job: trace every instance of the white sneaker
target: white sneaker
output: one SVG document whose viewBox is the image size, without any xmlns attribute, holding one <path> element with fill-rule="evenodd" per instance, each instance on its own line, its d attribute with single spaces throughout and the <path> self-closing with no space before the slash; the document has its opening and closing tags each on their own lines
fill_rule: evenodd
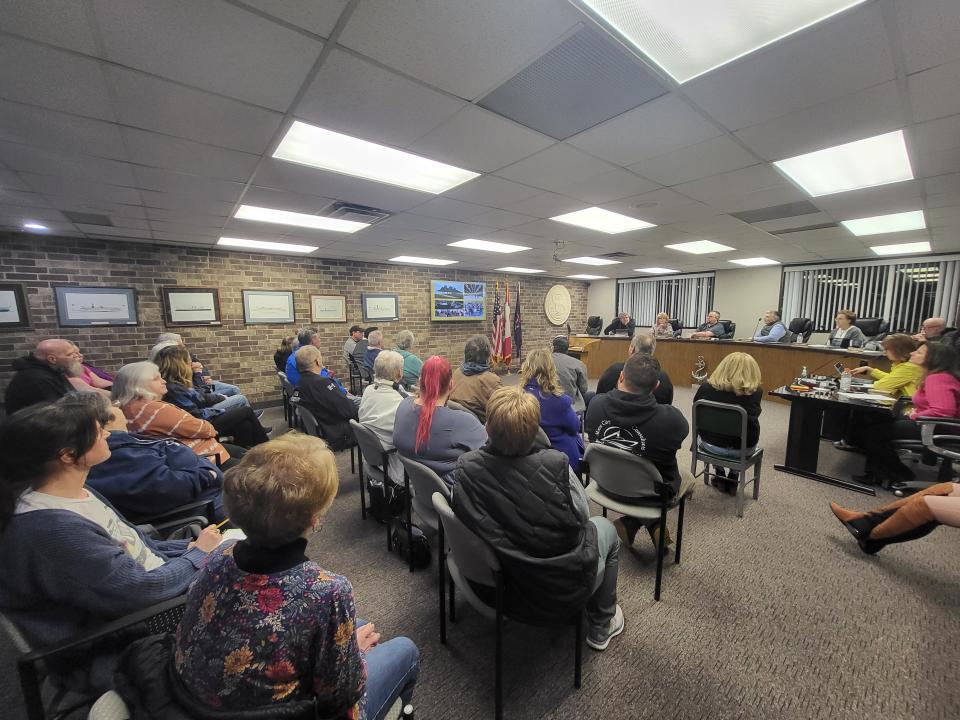
<svg viewBox="0 0 960 720">
<path fill-rule="evenodd" d="M 592 629 L 587 633 L 586 643 L 590 648 L 596 651 L 604 651 L 608 646 L 612 638 L 622 633 L 624 629 L 625 625 L 624 617 L 622 609 L 618 603 L 614 616 L 610 621 L 605 633 L 603 630 L 596 634 Z"/>
</svg>

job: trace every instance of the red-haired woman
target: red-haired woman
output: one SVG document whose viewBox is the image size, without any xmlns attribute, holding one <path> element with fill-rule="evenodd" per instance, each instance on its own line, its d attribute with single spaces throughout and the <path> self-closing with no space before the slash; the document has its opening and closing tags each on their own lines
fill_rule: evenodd
<svg viewBox="0 0 960 720">
<path fill-rule="evenodd" d="M 451 368 L 447 360 L 438 356 L 430 356 L 423 365 L 420 377 L 419 393 L 402 401 L 397 409 L 394 430 L 394 444 L 401 455 L 428 466 L 450 485 L 457 460 L 465 452 L 477 449 L 487 443 L 486 429 L 472 413 L 446 406 L 450 390 Z"/>
</svg>

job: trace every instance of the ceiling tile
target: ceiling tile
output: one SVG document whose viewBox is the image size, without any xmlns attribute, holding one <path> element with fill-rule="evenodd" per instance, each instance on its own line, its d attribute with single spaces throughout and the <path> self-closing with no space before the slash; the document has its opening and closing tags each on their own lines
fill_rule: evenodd
<svg viewBox="0 0 960 720">
<path fill-rule="evenodd" d="M 0 170 L 0 203 L 2 203 L 3 192 L 12 190 L 29 192 L 30 188 L 23 183 L 12 170 L 16 168 L 4 161 L 4 146 L 10 145 L 3 142 L 0 146 L 0 162 L 4 162 L 11 170 Z M 13 146 L 17 148 L 23 146 Z"/>
<path fill-rule="evenodd" d="M 3 28 L 7 32 L 15 33 L 32 39 L 91 55 L 96 55 L 96 42 L 87 21 L 85 4 L 74 0 L 45 0 L 41 2 L 31 2 L 27 0 L 3 0 L 0 4 Z"/>
<path fill-rule="evenodd" d="M 485 0 L 481 2 L 449 2 L 445 0 L 420 0 L 415 3 L 393 2 L 365 2 L 358 5 L 339 39 L 340 44 L 356 50 L 384 64 L 465 99 L 472 100 L 488 92 L 549 49 L 557 40 L 581 21 L 582 16 L 570 5 L 549 0 Z M 442 61 L 438 62 L 438 49 L 444 49 Z"/>
<path fill-rule="evenodd" d="M 465 105 L 464 101 L 436 91 L 340 50 L 334 50 L 324 62 L 318 74 L 295 109 L 295 115 L 304 121 L 370 141 L 400 147 L 405 147 L 452 116 Z"/>
<path fill-rule="evenodd" d="M 960 82 L 960 61 L 956 61 L 911 75 L 907 79 L 909 95 L 915 121 L 923 121 L 960 113 L 960 94 L 956 90 Z"/>
<path fill-rule="evenodd" d="M 811 200 L 816 206 L 833 216 L 838 221 L 846 219 L 872 216 L 921 208 L 922 181 L 917 180 L 890 184 L 881 186 L 813 198 Z"/>
<path fill-rule="evenodd" d="M 414 230 L 428 232 L 434 232 L 440 227 L 449 221 L 441 218 L 431 217 L 410 213 L 398 213 L 378 223 L 375 227 L 383 232 L 392 233 L 405 230 Z"/>
<path fill-rule="evenodd" d="M 73 154 L 0 141 L 0 162 L 14 170 L 44 175 L 53 175 L 66 177 L 88 179 L 96 182 L 134 187 L 136 183 L 132 166 L 128 163 L 85 155 Z"/>
<path fill-rule="evenodd" d="M 556 191 L 570 197 L 596 205 L 605 203 L 629 196 L 654 190 L 658 187 L 656 183 L 623 169 L 618 168 L 602 174 L 587 178 L 583 178 L 556 187 Z"/>
<path fill-rule="evenodd" d="M 960 58 L 960 44 L 956 41 L 960 33 L 960 5 L 954 0 L 895 0 L 900 40 L 908 73 L 912 73 Z"/>
<path fill-rule="evenodd" d="M 474 171 L 492 172 L 541 150 L 554 143 L 552 139 L 521 126 L 476 106 L 467 105 L 452 117 L 427 133 L 409 146 L 409 150 L 432 159 Z"/>
<path fill-rule="evenodd" d="M 191 141 L 130 128 L 123 128 L 122 132 L 126 140 L 131 162 L 151 167 L 155 167 L 219 179 L 246 182 L 256 167 L 259 160 L 258 156 L 220 148 Z"/>
<path fill-rule="evenodd" d="M 482 175 L 447 192 L 446 196 L 461 200 L 503 209 L 516 202 L 539 194 L 539 190 L 491 175 Z"/>
<path fill-rule="evenodd" d="M 567 144 L 558 143 L 544 150 L 497 171 L 498 176 L 534 187 L 557 192 L 558 187 L 568 185 L 575 181 L 590 178 L 614 170 L 615 166 L 591 156 Z"/>
<path fill-rule="evenodd" d="M 672 223 L 684 218 L 698 218 L 716 215 L 716 210 L 675 191 L 664 188 L 610 202 L 604 205 L 605 209 L 630 215 L 661 225 Z"/>
<path fill-rule="evenodd" d="M 645 159 L 662 155 L 669 151 L 699 142 L 723 134 L 719 129 L 674 94 L 654 100 L 598 126 L 568 139 L 569 143 L 591 154 L 622 166 L 627 166 Z"/>
<path fill-rule="evenodd" d="M 348 0 L 324 0 L 320 3 L 315 0 L 285 0 L 281 3 L 271 0 L 244 0 L 245 4 L 252 6 L 270 15 L 326 38 L 333 29 L 343 10 L 348 5 Z"/>
<path fill-rule="evenodd" d="M 156 2 L 149 0 L 129 0 L 119 3 L 108 0 L 92 0 L 108 60 L 166 77 L 190 85 L 284 112 L 289 106 L 319 54 L 322 43 L 219 0 L 198 3 L 187 0 Z"/>
<path fill-rule="evenodd" d="M 18 143 L 53 149 L 74 154 L 80 150 L 87 154 L 126 161 L 123 140 L 116 125 L 96 120 L 82 118 L 18 104 L 0 101 L 0 139 Z"/>
<path fill-rule="evenodd" d="M 516 201 L 512 201 L 504 205 L 503 208 L 512 212 L 517 212 L 540 218 L 545 218 L 586 208 L 587 203 L 555 193 L 545 192 Z"/>
<path fill-rule="evenodd" d="M 670 186 L 750 166 L 757 162 L 757 158 L 728 136 L 721 136 L 657 157 L 648 159 L 631 166 L 630 169 L 663 185 Z"/>
<path fill-rule="evenodd" d="M 762 164 L 675 186 L 677 191 L 726 212 L 750 210 L 806 199 L 806 195 L 769 165 Z"/>
<path fill-rule="evenodd" d="M 20 173 L 21 177 L 31 188 L 47 197 L 55 207 L 63 207 L 56 198 L 74 198 L 97 202 L 113 203 L 140 204 L 140 198 L 136 189 L 128 187 L 97 183 L 82 179 L 36 175 L 28 173 Z"/>
<path fill-rule="evenodd" d="M 143 203 L 146 208 L 157 208 L 174 210 L 186 214 L 206 214 L 227 216 L 233 210 L 236 200 L 229 200 L 213 199 L 208 196 L 174 193 L 161 190 L 141 190 L 140 194 L 143 199 Z"/>
<path fill-rule="evenodd" d="M 463 221 L 487 212 L 489 208 L 478 204 L 465 202 L 447 197 L 435 197 L 411 209 L 411 212 L 417 215 L 445 219 L 449 221 Z"/>
<path fill-rule="evenodd" d="M 911 161 L 918 177 L 926 177 L 946 174 L 960 171 L 960 114 L 930 121 L 914 126 L 911 130 L 912 141 L 911 150 Z"/>
<path fill-rule="evenodd" d="M 471 223 L 490 228 L 505 229 L 533 221 L 538 219 L 528 215 L 511 212 L 503 210 L 491 210 L 471 218 Z"/>
</svg>

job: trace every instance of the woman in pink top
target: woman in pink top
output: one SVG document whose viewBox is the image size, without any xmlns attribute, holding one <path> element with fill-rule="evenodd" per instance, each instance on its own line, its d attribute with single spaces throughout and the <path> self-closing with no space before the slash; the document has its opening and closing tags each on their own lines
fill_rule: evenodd
<svg viewBox="0 0 960 720">
<path fill-rule="evenodd" d="M 854 476 L 857 481 L 873 484 L 888 481 L 892 483 L 913 480 L 913 472 L 900 461 L 892 442 L 898 440 L 920 440 L 921 428 L 914 420 L 919 417 L 960 417 L 960 373 L 957 353 L 953 348 L 942 343 L 927 343 L 922 345 L 910 355 L 910 362 L 923 367 L 924 374 L 912 401 L 914 409 L 909 416 L 895 419 L 886 418 L 864 429 L 863 446 L 866 456 L 865 476 Z"/>
</svg>

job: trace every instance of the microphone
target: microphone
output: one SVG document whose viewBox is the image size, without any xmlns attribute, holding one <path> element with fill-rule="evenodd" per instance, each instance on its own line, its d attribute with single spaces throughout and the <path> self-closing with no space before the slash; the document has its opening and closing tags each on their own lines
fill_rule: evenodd
<svg viewBox="0 0 960 720">
<path fill-rule="evenodd" d="M 572 334 L 571 331 L 571 329 L 569 323 L 566 323 L 566 327 L 568 335 L 568 336 Z"/>
<path fill-rule="evenodd" d="M 828 365 L 835 365 L 838 360 L 837 358 L 831 358 L 816 368 L 812 371 L 808 371 L 808 376 L 812 377 L 816 376 L 818 372 Z"/>
<path fill-rule="evenodd" d="M 755 328 L 754 332 L 751 336 L 751 339 L 756 336 L 757 332 L 758 332 L 763 321 L 763 317 L 759 317 L 758 320 L 757 326 Z"/>
</svg>

